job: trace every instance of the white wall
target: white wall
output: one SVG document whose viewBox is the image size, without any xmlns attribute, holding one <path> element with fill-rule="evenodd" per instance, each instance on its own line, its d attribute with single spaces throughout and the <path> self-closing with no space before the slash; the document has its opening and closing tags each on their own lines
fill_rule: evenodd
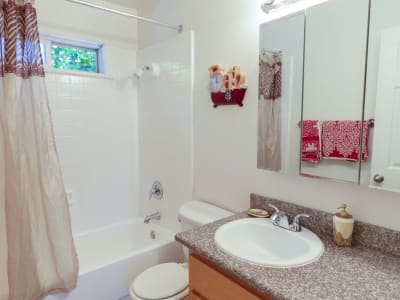
<svg viewBox="0 0 400 300">
<path fill-rule="evenodd" d="M 167 21 L 184 24 L 186 30 L 193 29 L 195 33 L 195 42 L 196 48 L 195 65 L 194 132 L 195 141 L 194 156 L 194 196 L 240 212 L 249 206 L 249 193 L 253 192 L 327 211 L 334 212 L 339 203 L 347 202 L 356 218 L 360 220 L 400 230 L 400 222 L 398 216 L 400 209 L 400 195 L 387 192 L 380 192 L 351 184 L 330 182 L 280 174 L 256 169 L 257 143 L 257 96 L 258 58 L 259 44 L 258 39 L 259 25 L 268 17 L 260 11 L 261 0 L 256 1 L 238 0 L 234 1 L 222 0 L 218 1 L 206 0 L 202 1 L 188 0 L 159 0 L 158 5 L 164 10 L 156 9 L 151 16 Z M 241 65 L 244 72 L 248 75 L 249 87 L 244 107 L 225 107 L 214 109 L 211 104 L 207 90 L 208 75 L 207 68 L 216 63 L 227 65 Z M 147 41 L 155 42 L 163 38 L 161 33 L 166 31 L 144 25 L 145 29 L 140 30 L 140 37 L 145 31 Z"/>
<path fill-rule="evenodd" d="M 163 22 L 173 24 L 183 24 L 185 19 L 184 12 L 187 11 L 186 7 L 190 2 L 183 0 L 162 1 L 158 0 L 148 0 L 144 1 L 138 0 L 134 0 L 134 4 L 140 15 L 148 17 L 153 17 Z M 140 22 L 139 25 L 140 30 L 139 37 L 139 48 L 143 48 L 152 45 L 157 42 L 164 41 L 176 36 L 176 31 L 166 28 L 146 23 Z"/>
<path fill-rule="evenodd" d="M 72 193 L 73 205 L 71 209 L 72 224 L 74 233 L 85 231 L 138 215 L 138 180 L 137 93 L 133 80 L 125 77 L 136 69 L 136 56 L 137 24 L 133 20 L 73 4 L 63 0 L 36 0 L 40 33 L 57 34 L 64 37 L 104 43 L 106 76 L 90 77 L 67 74 L 51 73 L 46 74 L 49 98 L 53 116 L 57 144 L 67 191 Z"/>
<path fill-rule="evenodd" d="M 149 76 L 145 73 L 138 83 L 139 89 L 140 183 L 140 203 L 142 215 L 148 214 L 160 211 L 162 215 L 161 224 L 175 231 L 179 230 L 177 210 L 183 203 L 192 200 L 193 156 L 193 104 L 192 73 L 193 69 L 192 62 L 192 35 L 190 32 L 178 35 L 158 44 L 142 49 L 138 53 L 138 63 L 140 67 L 153 63 L 158 63 L 161 69 L 160 76 L 156 78 Z M 149 200 L 149 193 L 152 185 L 155 180 L 160 180 L 164 188 L 164 196 L 161 201 L 153 199 Z"/>
</svg>

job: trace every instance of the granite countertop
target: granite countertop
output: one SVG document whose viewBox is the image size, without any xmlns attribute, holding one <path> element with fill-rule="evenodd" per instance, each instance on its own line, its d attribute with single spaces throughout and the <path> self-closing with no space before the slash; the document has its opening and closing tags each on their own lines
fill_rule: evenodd
<svg viewBox="0 0 400 300">
<path fill-rule="evenodd" d="M 214 243 L 214 234 L 219 227 L 230 221 L 247 217 L 246 212 L 191 230 L 177 234 L 176 240 L 211 262 L 217 265 L 227 272 L 276 300 L 293 300 L 297 299 L 308 300 L 336 299 L 341 300 L 366 300 L 370 299 L 389 300 L 400 299 L 400 257 L 371 248 L 360 245 L 349 248 L 340 248 L 335 245 L 330 237 L 319 235 L 325 246 L 325 251 L 319 260 L 306 266 L 286 269 L 281 269 L 258 266 L 241 261 L 219 250 Z"/>
</svg>

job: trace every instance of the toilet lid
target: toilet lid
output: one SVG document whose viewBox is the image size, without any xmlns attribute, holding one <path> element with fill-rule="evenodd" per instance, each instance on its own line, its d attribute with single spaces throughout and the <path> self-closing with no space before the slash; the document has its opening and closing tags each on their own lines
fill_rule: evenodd
<svg viewBox="0 0 400 300">
<path fill-rule="evenodd" d="M 157 265 L 148 269 L 139 275 L 134 281 L 132 287 L 134 293 L 139 297 L 144 299 L 153 300 L 168 298 L 181 292 L 188 287 L 188 270 L 183 265 L 175 263 L 167 263 L 163 264 Z"/>
</svg>

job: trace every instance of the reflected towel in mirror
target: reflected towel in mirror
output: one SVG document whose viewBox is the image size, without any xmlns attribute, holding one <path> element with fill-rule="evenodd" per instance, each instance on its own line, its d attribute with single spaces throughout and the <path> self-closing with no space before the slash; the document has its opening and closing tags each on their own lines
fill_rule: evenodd
<svg viewBox="0 0 400 300">
<path fill-rule="evenodd" d="M 322 156 L 326 159 L 337 159 L 357 162 L 359 158 L 360 147 L 361 121 L 343 120 L 345 121 L 324 121 L 322 125 Z M 369 121 L 364 121 L 363 124 L 362 151 L 361 156 L 361 160 L 365 161 L 368 157 Z"/>
<path fill-rule="evenodd" d="M 304 120 L 301 122 L 302 126 L 302 147 L 301 158 L 303 162 L 316 163 L 320 162 L 321 158 L 321 122 L 317 120 Z"/>
</svg>

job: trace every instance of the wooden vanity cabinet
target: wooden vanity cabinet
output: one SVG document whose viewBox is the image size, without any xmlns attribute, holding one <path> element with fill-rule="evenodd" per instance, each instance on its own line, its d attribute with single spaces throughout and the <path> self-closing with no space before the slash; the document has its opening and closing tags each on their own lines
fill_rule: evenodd
<svg viewBox="0 0 400 300">
<path fill-rule="evenodd" d="M 189 258 L 189 281 L 190 291 L 189 300 L 272 300 L 272 298 L 262 294 L 253 288 L 228 274 L 215 265 L 208 262 L 203 258 L 197 255 L 193 252 L 191 252 Z"/>
</svg>

